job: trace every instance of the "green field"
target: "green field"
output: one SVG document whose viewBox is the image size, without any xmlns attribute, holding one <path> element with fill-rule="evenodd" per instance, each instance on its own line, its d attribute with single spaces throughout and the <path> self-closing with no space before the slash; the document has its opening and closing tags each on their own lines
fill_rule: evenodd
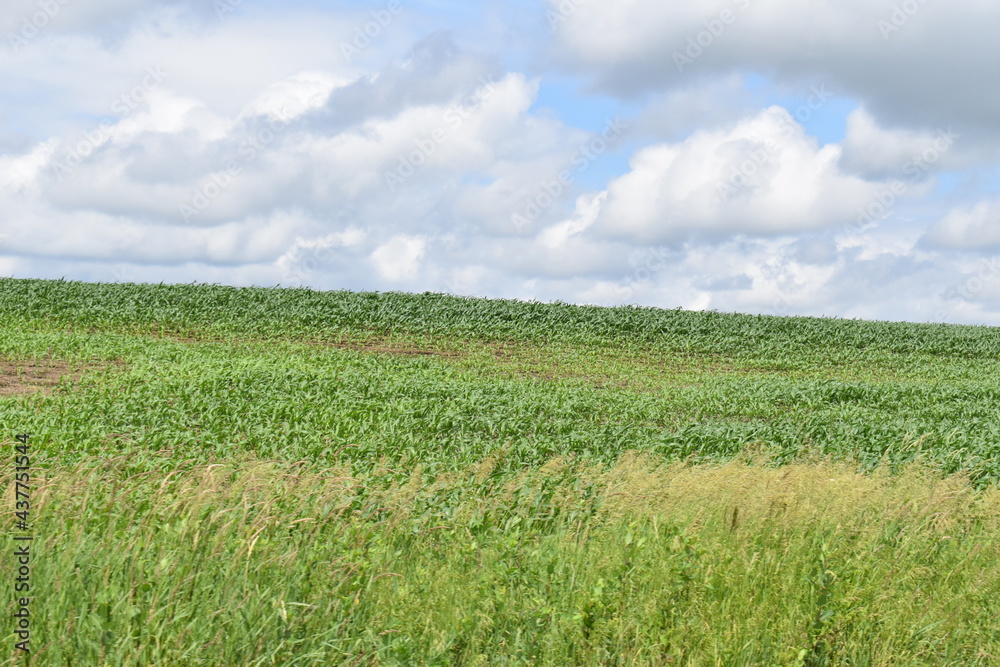
<svg viewBox="0 0 1000 667">
<path fill-rule="evenodd" d="M 998 328 L 756 316 L 631 307 L 605 308 L 452 297 L 189 285 L 115 285 L 2 278 L 0 285 L 0 412 L 5 433 L 4 584 L 14 610 L 14 435 L 30 432 L 32 491 L 31 664 L 44 665 L 550 665 L 1000 665 L 1000 332 Z M 24 663 L 7 613 L 6 664 Z"/>
</svg>

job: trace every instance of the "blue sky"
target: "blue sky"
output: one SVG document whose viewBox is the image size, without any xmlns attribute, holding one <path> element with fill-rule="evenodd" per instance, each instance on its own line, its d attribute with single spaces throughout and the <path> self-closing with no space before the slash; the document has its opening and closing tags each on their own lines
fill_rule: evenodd
<svg viewBox="0 0 1000 667">
<path fill-rule="evenodd" d="M 6 276 L 111 281 L 305 285 L 318 289 L 403 290 L 612 305 L 624 303 L 741 312 L 1000 325 L 1000 50 L 992 33 L 1000 8 L 972 0 L 912 5 L 908 14 L 892 1 L 713 0 L 694 4 L 598 0 L 330 2 L 95 0 L 86 3 L 9 0 L 0 23 L 0 271 Z"/>
</svg>

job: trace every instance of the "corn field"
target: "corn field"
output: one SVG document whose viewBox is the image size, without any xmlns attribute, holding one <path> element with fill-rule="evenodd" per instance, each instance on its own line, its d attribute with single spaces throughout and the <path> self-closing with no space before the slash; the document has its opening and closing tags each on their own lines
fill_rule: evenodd
<svg viewBox="0 0 1000 667">
<path fill-rule="evenodd" d="M 3 470 L 8 555 L 15 550 L 15 433 L 31 434 L 31 653 L 17 650 L 13 622 L 4 627 L 6 664 L 63 665 L 570 665 L 991 665 L 1000 660 L 1000 329 L 981 327 L 759 316 L 632 307 L 609 308 L 453 297 L 439 294 L 361 293 L 200 285 L 141 285 L 2 279 L 0 283 L 0 409 L 9 459 Z M 5 582 L 13 582 L 16 565 L 3 560 Z"/>
</svg>

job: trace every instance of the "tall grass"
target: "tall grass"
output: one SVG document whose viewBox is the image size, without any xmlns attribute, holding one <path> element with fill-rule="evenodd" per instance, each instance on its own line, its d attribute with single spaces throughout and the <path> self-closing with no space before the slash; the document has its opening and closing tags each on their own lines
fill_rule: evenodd
<svg viewBox="0 0 1000 667">
<path fill-rule="evenodd" d="M 723 465 L 665 464 L 629 453 L 612 466 L 595 466 L 579 460 L 556 459 L 511 479 L 498 478 L 489 459 L 460 472 L 427 477 L 419 467 L 355 474 L 347 465 L 328 469 L 268 461 L 207 465 L 181 461 L 172 471 L 122 477 L 121 460 L 54 471 L 37 492 L 39 547 L 36 632 L 45 639 L 32 664 L 184 665 L 353 664 L 493 664 L 498 661 L 528 664 L 826 665 L 995 664 L 1000 652 L 1000 493 L 914 465 L 897 475 L 859 473 L 844 463 L 818 461 L 771 468 L 736 461 Z"/>
</svg>

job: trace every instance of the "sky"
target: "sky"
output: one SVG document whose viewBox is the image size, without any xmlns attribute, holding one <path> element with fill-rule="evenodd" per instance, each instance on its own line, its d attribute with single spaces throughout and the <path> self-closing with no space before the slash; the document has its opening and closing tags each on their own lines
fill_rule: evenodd
<svg viewBox="0 0 1000 667">
<path fill-rule="evenodd" d="M 383 0 L 369 2 L 308 0 L 5 0 L 0 34 L 0 276 L 108 282 L 201 283 L 452 294 L 603 305 L 622 304 L 760 314 L 1000 325 L 1000 41 L 1000 3 L 984 0 L 724 0 L 674 4 L 655 0 Z"/>
</svg>

